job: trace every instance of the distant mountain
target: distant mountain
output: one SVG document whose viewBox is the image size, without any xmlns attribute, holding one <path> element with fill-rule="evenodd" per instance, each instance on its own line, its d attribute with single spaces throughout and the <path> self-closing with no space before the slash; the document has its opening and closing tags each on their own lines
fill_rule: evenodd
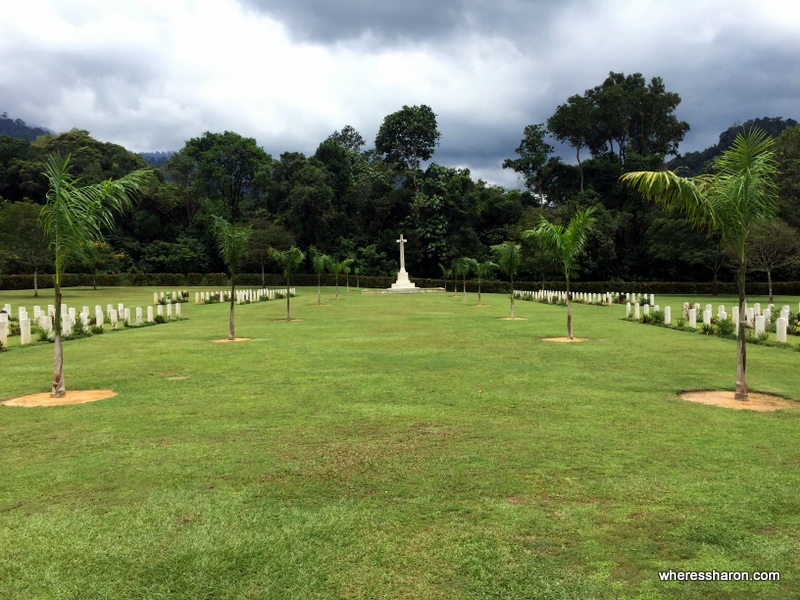
<svg viewBox="0 0 800 600">
<path fill-rule="evenodd" d="M 145 161 L 148 165 L 161 169 L 165 163 L 175 152 L 173 151 L 164 152 L 160 151 L 158 152 L 143 152 L 139 154 Z"/>
<path fill-rule="evenodd" d="M 677 156 L 667 164 L 667 169 L 674 170 L 681 167 L 688 171 L 682 171 L 680 175 L 693 176 L 698 175 L 704 172 L 708 163 L 730 147 L 738 134 L 743 131 L 756 127 L 762 129 L 775 139 L 785 129 L 797 126 L 798 122 L 793 119 L 784 119 L 780 117 L 750 119 L 743 124 L 735 124 L 720 134 L 718 143 L 702 151 L 692 152 Z"/>
<path fill-rule="evenodd" d="M 11 119 L 5 111 L 0 116 L 0 135 L 7 134 L 14 138 L 34 140 L 41 135 L 50 135 L 54 133 L 52 130 L 40 127 L 28 126 L 25 122 L 20 119 Z"/>
</svg>

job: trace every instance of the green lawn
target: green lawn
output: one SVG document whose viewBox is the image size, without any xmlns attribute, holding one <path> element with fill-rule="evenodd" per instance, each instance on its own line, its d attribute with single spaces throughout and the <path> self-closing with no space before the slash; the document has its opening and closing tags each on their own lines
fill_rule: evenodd
<svg viewBox="0 0 800 600">
<path fill-rule="evenodd" d="M 316 288 L 300 288 L 291 315 L 303 321 L 286 323 L 284 301 L 236 306 L 236 333 L 253 341 L 213 345 L 209 340 L 227 335 L 228 304 L 182 307 L 187 320 L 64 342 L 66 389 L 113 388 L 117 397 L 83 405 L 29 409 L 0 406 L 0 599 L 476 598 L 788 598 L 800 596 L 800 409 L 772 412 L 734 411 L 682 401 L 675 394 L 684 389 L 734 389 L 736 342 L 623 321 L 625 307 L 573 306 L 575 334 L 591 341 L 558 345 L 539 338 L 565 335 L 565 308 L 518 300 L 516 321 L 497 320 L 509 315 L 508 296 L 483 294 L 484 308 L 449 294 L 363 295 L 323 288 L 325 306 L 316 307 Z M 50 390 L 53 346 L 43 343 L 18 348 L 13 340 L 10 351 L 0 354 L 0 400 Z M 749 345 L 748 380 L 751 390 L 800 399 L 800 352 Z M 66 289 L 65 302 L 77 306 L 122 302 L 132 307 L 151 303 L 153 288 Z M 660 582 L 658 571 L 781 571 L 781 582 Z M 52 289 L 35 303 L 28 292 L 0 292 L 0 304 L 48 305 Z M 656 301 L 677 311 L 685 298 L 661 296 Z M 798 298 L 776 298 L 775 303 L 797 310 Z M 691 298 L 698 302 L 731 305 L 730 301 Z"/>
</svg>

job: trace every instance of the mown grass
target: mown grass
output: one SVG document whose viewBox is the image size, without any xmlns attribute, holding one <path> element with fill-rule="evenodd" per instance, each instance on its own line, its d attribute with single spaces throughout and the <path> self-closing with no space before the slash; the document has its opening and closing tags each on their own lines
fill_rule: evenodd
<svg viewBox="0 0 800 600">
<path fill-rule="evenodd" d="M 388 296 L 349 294 L 336 303 L 331 289 L 324 289 L 325 306 L 316 307 L 316 289 L 306 288 L 292 302 L 293 323 L 280 322 L 286 305 L 279 301 L 237 306 L 236 333 L 253 341 L 213 345 L 209 340 L 227 335 L 228 305 L 183 306 L 185 321 L 65 342 L 67 389 L 113 388 L 119 395 L 100 402 L 64 407 L 29 409 L 0 407 L 0 598 L 785 598 L 799 596 L 800 506 L 797 501 L 800 409 L 761 414 L 686 403 L 675 396 L 683 389 L 733 389 L 735 342 L 624 322 L 624 307 L 574 306 L 575 334 L 591 340 L 580 344 L 551 344 L 539 338 L 565 335 L 564 308 L 517 301 L 518 322 L 497 320 L 508 315 L 508 297 L 484 294 L 484 308 L 446 294 Z M 49 390 L 53 346 L 40 344 L 0 353 L 0 400 Z M 747 350 L 750 389 L 800 399 L 799 353 L 751 345 Z M 661 583 L 658 570 L 781 571 L 780 583 Z M 152 298 L 152 289 L 68 290 L 67 302 L 80 306 L 119 302 L 145 306 Z M 16 306 L 28 293 L 0 292 L 0 302 Z"/>
</svg>

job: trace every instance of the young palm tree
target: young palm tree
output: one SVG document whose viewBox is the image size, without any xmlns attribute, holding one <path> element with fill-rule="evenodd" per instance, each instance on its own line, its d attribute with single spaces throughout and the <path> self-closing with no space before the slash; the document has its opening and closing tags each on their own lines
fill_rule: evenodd
<svg viewBox="0 0 800 600">
<path fill-rule="evenodd" d="M 234 340 L 235 279 L 238 265 L 246 251 L 247 242 L 252 230 L 251 226 L 241 226 L 231 223 L 219 216 L 213 215 L 214 223 L 214 233 L 221 256 L 231 275 L 231 283 L 229 329 L 229 340 Z"/>
<path fill-rule="evenodd" d="M 356 286 L 357 290 L 360 289 L 360 279 L 361 269 L 360 267 L 357 263 L 353 268 L 353 272 L 356 278 Z"/>
<path fill-rule="evenodd" d="M 270 249 L 270 255 L 282 268 L 287 280 L 286 292 L 287 310 L 287 321 L 291 321 L 290 304 L 290 285 L 291 275 L 299 266 L 303 261 L 306 255 L 298 248 L 293 246 L 289 249 L 284 251 L 279 251 L 275 249 Z"/>
<path fill-rule="evenodd" d="M 722 240 L 730 246 L 736 256 L 738 267 L 739 324 L 737 330 L 737 368 L 735 390 L 735 399 L 748 400 L 748 387 L 746 381 L 745 304 L 746 300 L 745 277 L 747 266 L 746 250 L 748 238 L 755 227 L 774 218 L 777 210 L 774 177 L 778 171 L 771 147 L 773 140 L 761 129 L 753 129 L 737 136 L 732 146 L 714 161 L 712 172 L 692 178 L 683 178 L 672 172 L 633 172 L 622 175 L 621 182 L 637 189 L 645 198 L 664 205 L 670 209 L 684 213 L 688 222 L 696 228 L 720 232 Z"/>
<path fill-rule="evenodd" d="M 328 268 L 330 261 L 330 257 L 319 252 L 313 245 L 310 249 L 312 265 L 312 268 L 317 275 L 318 279 L 318 299 L 317 306 L 321 306 L 321 274 Z"/>
<path fill-rule="evenodd" d="M 577 212 L 570 221 L 566 228 L 561 225 L 554 225 L 543 217 L 536 229 L 525 231 L 522 235 L 528 238 L 536 238 L 541 245 L 554 261 L 562 266 L 566 284 L 567 310 L 567 337 L 572 341 L 573 335 L 571 305 L 570 276 L 576 264 L 577 257 L 581 254 L 596 220 L 592 217 L 595 208 L 591 207 Z"/>
<path fill-rule="evenodd" d="M 339 300 L 338 276 L 343 270 L 343 262 L 331 259 L 329 263 L 329 268 L 331 272 L 335 275 L 335 300 Z"/>
<path fill-rule="evenodd" d="M 454 278 L 461 277 L 462 279 L 462 284 L 463 300 L 466 301 L 466 276 L 470 273 L 472 265 L 469 258 L 465 257 L 461 257 L 453 261 L 453 270 Z"/>
<path fill-rule="evenodd" d="M 468 258 L 471 268 L 477 279 L 477 288 L 478 302 L 477 306 L 482 306 L 481 301 L 481 287 L 482 279 L 487 277 L 497 266 L 494 262 L 488 261 L 480 262 L 476 259 Z"/>
<path fill-rule="evenodd" d="M 452 269 L 446 267 L 441 263 L 438 264 L 442 273 L 442 276 L 445 282 L 445 293 L 447 290 L 447 284 L 452 276 Z"/>
<path fill-rule="evenodd" d="M 513 279 L 517 272 L 521 263 L 521 246 L 511 241 L 506 241 L 501 244 L 490 246 L 499 269 L 504 273 L 509 276 L 511 284 L 510 304 L 511 306 L 511 319 L 515 319 L 514 292 Z"/>
<path fill-rule="evenodd" d="M 346 295 L 349 295 L 349 276 L 351 272 L 354 260 L 353 258 L 349 258 L 342 261 L 342 271 L 346 276 Z"/>
<path fill-rule="evenodd" d="M 43 227 L 45 237 L 54 256 L 55 313 L 53 327 L 55 339 L 54 354 L 54 369 L 51 396 L 62 397 L 67 393 L 63 373 L 63 362 L 61 309 L 62 297 L 61 285 L 66 266 L 71 261 L 89 262 L 96 250 L 95 244 L 90 242 L 103 240 L 103 229 L 111 229 L 114 225 L 114 215 L 122 212 L 130 206 L 135 195 L 143 186 L 149 170 L 145 169 L 135 171 L 117 180 L 108 180 L 98 184 L 80 186 L 80 180 L 69 173 L 71 154 L 64 158 L 56 152 L 46 158 L 44 174 L 49 185 L 45 203 L 38 217 Z"/>
</svg>

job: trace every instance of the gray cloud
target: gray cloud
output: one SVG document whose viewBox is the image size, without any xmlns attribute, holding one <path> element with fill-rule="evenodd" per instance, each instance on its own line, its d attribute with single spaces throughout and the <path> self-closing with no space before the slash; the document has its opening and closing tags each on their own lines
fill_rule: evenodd
<svg viewBox="0 0 800 600">
<path fill-rule="evenodd" d="M 383 118 L 406 104 L 429 104 L 437 115 L 442 138 L 433 160 L 443 165 L 469 167 L 475 176 L 513 186 L 517 178 L 501 168 L 503 159 L 512 157 L 526 125 L 544 122 L 568 97 L 600 84 L 611 71 L 662 77 L 668 90 L 679 93 L 683 100 L 676 113 L 692 127 L 680 149 L 684 153 L 716 144 L 719 133 L 734 123 L 765 116 L 799 117 L 796 98 L 800 97 L 800 17 L 775 0 L 765 0 L 757 7 L 744 0 L 658 3 L 633 0 L 580 1 L 462 0 L 388 2 L 303 0 L 220 0 L 214 4 L 175 0 L 163 5 L 145 1 L 135 11 L 110 1 L 82 0 L 70 11 L 55 0 L 42 0 L 52 3 L 44 19 L 25 3 L 11 4 L 0 25 L 0 112 L 60 131 L 75 127 L 86 129 L 99 139 L 119 143 L 134 151 L 179 149 L 187 139 L 209 131 L 231 130 L 255 139 L 275 156 L 287 150 L 313 153 L 321 140 L 346 124 L 354 125 L 371 145 Z M 572 149 L 560 148 L 558 153 L 572 163 Z M 37 20 L 36 30 L 23 26 Z"/>
</svg>

